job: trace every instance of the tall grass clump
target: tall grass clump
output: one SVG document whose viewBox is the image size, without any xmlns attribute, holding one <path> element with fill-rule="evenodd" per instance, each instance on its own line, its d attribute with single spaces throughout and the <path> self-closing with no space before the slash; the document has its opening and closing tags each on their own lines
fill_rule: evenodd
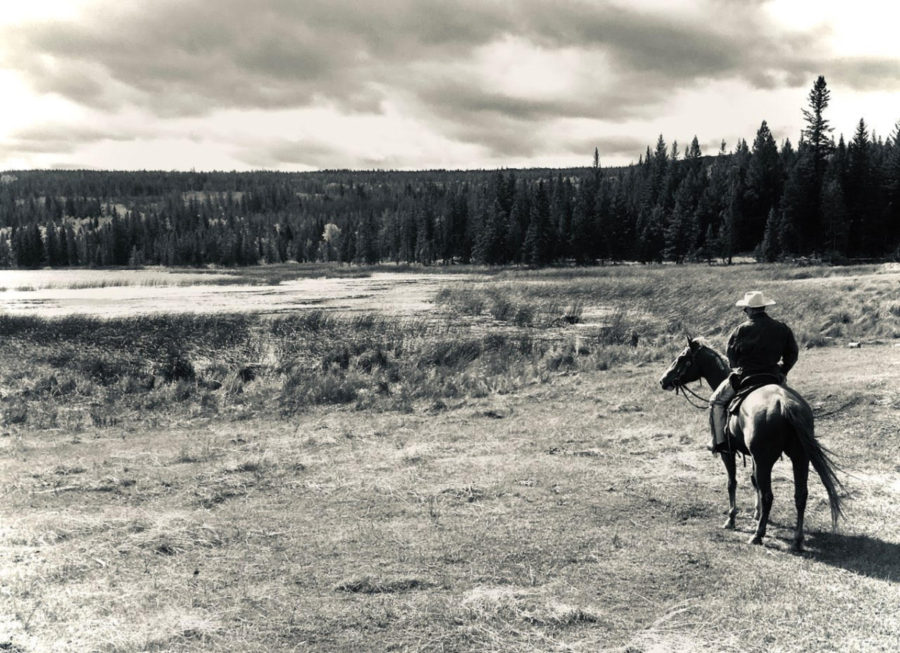
<svg viewBox="0 0 900 653">
<path fill-rule="evenodd" d="M 563 315 L 563 320 L 568 324 L 577 324 L 581 322 L 584 310 L 584 304 L 582 300 L 577 300 L 568 306 Z"/>
<path fill-rule="evenodd" d="M 511 321 L 515 315 L 517 308 L 515 303 L 503 293 L 499 292 L 494 292 L 490 294 L 490 305 L 489 312 L 494 319 L 500 321 Z"/>
<path fill-rule="evenodd" d="M 295 337 L 305 333 L 318 333 L 332 328 L 335 324 L 336 317 L 322 310 L 314 310 L 307 312 L 277 317 L 271 320 L 268 331 L 273 335 L 280 337 Z"/>
<path fill-rule="evenodd" d="M 80 404 L 91 414 L 94 426 L 106 426 L 118 423 L 117 413 L 166 409 L 174 402 L 187 403 L 203 399 L 199 388 L 209 391 L 221 387 L 224 376 L 221 361 L 242 357 L 242 352 L 254 338 L 251 326 L 257 318 L 245 315 L 162 315 L 107 319 L 79 316 L 54 319 L 0 315 L 0 353 L 8 363 L 7 370 L 16 370 L 17 379 L 7 384 L 10 394 L 21 397 L 24 402 L 58 404 L 70 411 Z M 65 378 L 65 386 L 59 385 L 56 392 L 34 392 L 30 379 Z M 207 370 L 211 370 L 217 378 L 208 377 Z M 205 400 L 207 408 L 217 403 Z"/>
<path fill-rule="evenodd" d="M 466 338 L 457 340 L 442 340 L 423 344 L 418 351 L 410 352 L 410 361 L 420 368 L 436 367 L 460 369 L 474 361 L 482 354 L 483 348 L 482 340 L 478 338 Z"/>
<path fill-rule="evenodd" d="M 719 343 L 744 318 L 733 304 L 748 288 L 761 288 L 780 302 L 770 312 L 791 325 L 802 347 L 825 346 L 846 339 L 897 338 L 900 303 L 891 278 L 862 280 L 845 289 L 846 276 L 828 277 L 827 269 L 805 268 L 801 279 L 790 266 L 743 266 L 708 268 L 704 266 L 620 266 L 603 268 L 500 271 L 475 283 L 464 282 L 436 293 L 440 310 L 425 317 L 404 318 L 372 313 L 343 315 L 316 309 L 288 315 L 159 315 L 109 319 L 78 316 L 54 319 L 0 314 L 0 353 L 5 363 L 0 373 L 7 405 L 17 407 L 6 420 L 14 424 L 25 414 L 28 424 L 52 423 L 51 415 L 93 411 L 95 425 L 115 424 L 124 414 L 146 415 L 151 411 L 190 410 L 199 413 L 282 409 L 285 414 L 324 404 L 410 410 L 418 400 L 437 406 L 443 398 L 464 398 L 513 391 L 522 385 L 574 372 L 612 369 L 620 365 L 659 361 L 670 356 L 674 339 L 704 335 Z"/>
<path fill-rule="evenodd" d="M 453 312 L 466 316 L 477 316 L 483 313 L 488 302 L 487 301 L 482 291 L 472 288 L 442 288 L 437 294 L 435 298 L 435 303 L 444 306 Z"/>
<path fill-rule="evenodd" d="M 334 404 L 345 404 L 355 402 L 361 390 L 370 386 L 365 376 L 354 371 L 330 370 L 324 373 L 317 373 L 303 368 L 292 370 L 285 378 L 282 384 L 280 405 L 283 412 L 289 414 L 310 406 Z"/>
</svg>

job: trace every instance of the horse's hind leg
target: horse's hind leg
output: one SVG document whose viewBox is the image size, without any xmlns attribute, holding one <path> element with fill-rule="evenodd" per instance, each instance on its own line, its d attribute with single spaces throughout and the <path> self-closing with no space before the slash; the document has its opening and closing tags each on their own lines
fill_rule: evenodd
<svg viewBox="0 0 900 653">
<path fill-rule="evenodd" d="M 773 495 L 771 487 L 771 473 L 772 463 L 767 463 L 762 465 L 755 463 L 753 472 L 755 483 L 757 487 L 758 499 L 760 508 L 759 517 L 755 534 L 748 542 L 752 544 L 761 544 L 765 535 L 768 520 L 773 500 Z"/>
<path fill-rule="evenodd" d="M 792 458 L 793 474 L 794 474 L 795 502 L 797 517 L 795 532 L 792 544 L 792 551 L 799 552 L 803 550 L 803 532 L 804 518 L 807 500 L 808 492 L 807 486 L 808 482 L 809 464 L 808 458 L 804 455 L 797 454 Z"/>
<path fill-rule="evenodd" d="M 723 526 L 726 529 L 735 529 L 735 520 L 737 512 L 736 501 L 736 489 L 737 485 L 736 474 L 736 455 L 732 452 L 723 452 L 720 454 L 728 475 L 728 481 L 727 486 L 729 501 L 729 509 L 728 518 Z"/>
<path fill-rule="evenodd" d="M 751 483 L 754 489 L 755 499 L 755 509 L 753 518 L 756 523 L 759 520 L 761 511 L 761 499 L 759 489 L 756 478 L 756 472 L 755 474 L 756 464 L 754 460 L 752 464 Z"/>
<path fill-rule="evenodd" d="M 753 486 L 756 499 L 755 502 L 754 521 L 758 521 L 760 516 L 761 510 L 761 498 L 758 486 L 757 484 L 755 472 L 751 474 L 751 482 Z M 755 468 L 755 462 L 753 466 Z"/>
</svg>

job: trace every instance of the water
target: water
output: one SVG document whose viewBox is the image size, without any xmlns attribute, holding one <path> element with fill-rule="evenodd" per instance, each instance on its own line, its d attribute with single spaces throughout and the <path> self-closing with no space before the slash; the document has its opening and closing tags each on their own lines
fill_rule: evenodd
<svg viewBox="0 0 900 653">
<path fill-rule="evenodd" d="M 275 285 L 215 284 L 216 277 L 206 273 L 188 273 L 159 270 L 45 270 L 27 271 L 0 271 L 0 312 L 55 317 L 74 315 L 117 317 L 158 313 L 228 313 L 251 312 L 276 313 L 318 308 L 330 311 L 383 313 L 394 315 L 417 315 L 434 309 L 433 298 L 439 288 L 465 281 L 469 275 L 452 275 L 380 272 L 365 278 L 305 278 L 288 281 Z M 223 280 L 233 276 L 217 275 Z"/>
</svg>

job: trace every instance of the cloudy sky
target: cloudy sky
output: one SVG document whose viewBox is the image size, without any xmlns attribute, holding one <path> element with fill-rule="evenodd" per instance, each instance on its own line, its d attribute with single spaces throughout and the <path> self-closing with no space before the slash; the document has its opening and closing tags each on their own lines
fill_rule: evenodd
<svg viewBox="0 0 900 653">
<path fill-rule="evenodd" d="M 807 93 L 817 75 L 824 74 L 833 95 L 827 114 L 838 134 L 851 135 L 860 117 L 885 138 L 900 120 L 900 3 L 879 0 L 293 0 L 0 0 L 0 169 L 50 168 L 183 169 L 480 168 L 588 165 L 597 146 L 604 166 L 632 163 L 660 135 L 685 145 L 696 134 L 705 153 L 714 153 L 724 138 L 730 150 L 739 137 L 751 141 L 763 119 L 778 139 L 798 140 Z"/>
</svg>

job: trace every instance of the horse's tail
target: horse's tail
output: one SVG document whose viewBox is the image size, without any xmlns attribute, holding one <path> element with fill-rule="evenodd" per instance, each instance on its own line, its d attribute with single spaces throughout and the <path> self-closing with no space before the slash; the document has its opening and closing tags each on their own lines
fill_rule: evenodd
<svg viewBox="0 0 900 653">
<path fill-rule="evenodd" d="M 829 500 L 833 529 L 836 529 L 839 517 L 843 516 L 843 511 L 840 494 L 844 489 L 836 473 L 838 468 L 832 459 L 833 453 L 818 441 L 814 432 L 814 423 L 812 411 L 808 404 L 800 397 L 796 396 L 797 401 L 790 401 L 783 405 L 784 412 L 788 420 L 792 425 L 804 451 L 821 480 L 826 490 Z"/>
</svg>

